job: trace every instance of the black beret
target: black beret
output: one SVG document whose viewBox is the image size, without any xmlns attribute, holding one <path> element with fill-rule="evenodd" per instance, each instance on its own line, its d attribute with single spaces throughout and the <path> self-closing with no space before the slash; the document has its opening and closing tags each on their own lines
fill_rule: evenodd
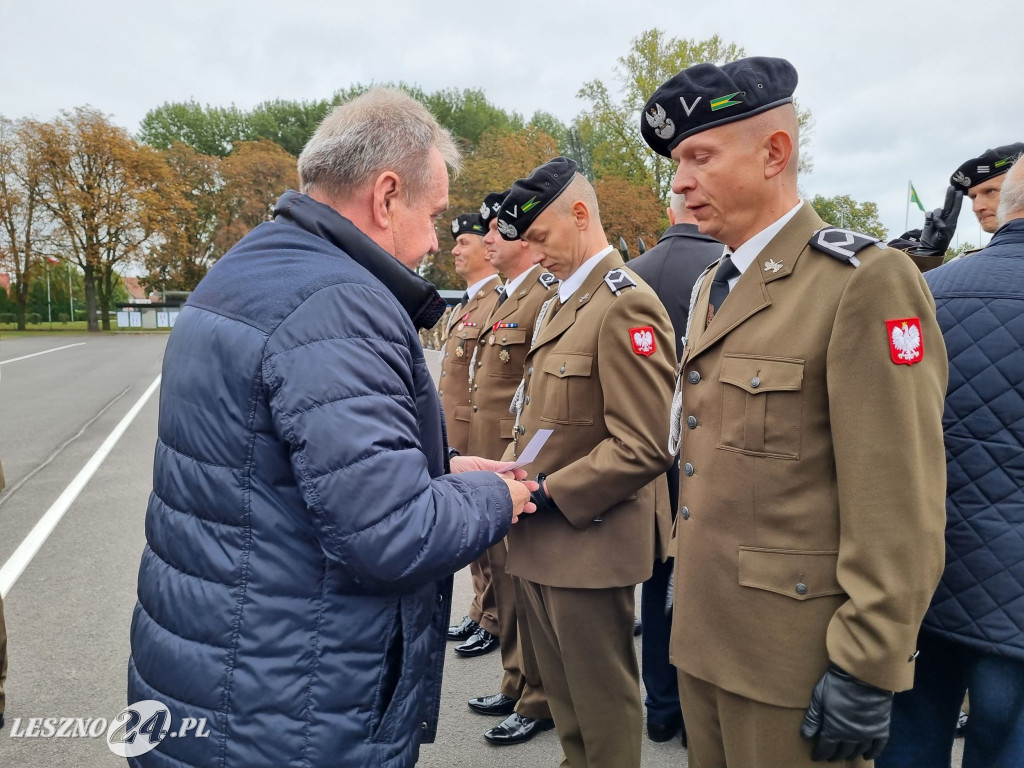
<svg viewBox="0 0 1024 768">
<path fill-rule="evenodd" d="M 646 143 L 658 154 L 669 157 L 673 149 L 686 137 L 716 126 L 746 118 L 792 101 L 798 78 L 795 68 L 785 59 L 765 57 L 750 57 L 719 66 L 709 63 L 697 64 L 682 71 L 661 85 L 646 103 L 640 121 L 641 132 Z"/>
<path fill-rule="evenodd" d="M 483 236 L 487 234 L 488 228 L 479 213 L 466 213 L 458 216 L 452 220 L 451 229 L 453 239 L 457 239 L 460 234 L 472 234 Z"/>
<path fill-rule="evenodd" d="M 533 170 L 527 178 L 518 180 L 513 184 L 498 213 L 498 229 L 504 240 L 516 240 L 524 234 L 540 214 L 561 194 L 574 178 L 577 171 L 577 165 L 573 160 L 563 157 L 556 157 Z"/>
<path fill-rule="evenodd" d="M 1007 172 L 1017 159 L 1024 151 L 1024 143 L 1015 143 L 986 150 L 983 154 L 976 158 L 971 159 L 962 164 L 950 178 L 950 184 L 966 192 L 969 188 Z"/>
<path fill-rule="evenodd" d="M 510 189 L 502 192 L 494 192 L 487 195 L 480 207 L 480 215 L 484 222 L 489 224 L 491 218 L 498 213 L 502 203 L 509 193 Z"/>
</svg>

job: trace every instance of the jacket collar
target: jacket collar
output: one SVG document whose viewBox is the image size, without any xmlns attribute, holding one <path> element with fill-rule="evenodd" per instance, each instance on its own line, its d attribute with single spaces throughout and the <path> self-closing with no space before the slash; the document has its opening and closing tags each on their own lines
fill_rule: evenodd
<svg viewBox="0 0 1024 768">
<path fill-rule="evenodd" d="M 813 233 L 826 225 L 806 200 L 795 215 L 762 250 L 739 279 L 710 325 L 704 330 L 706 317 L 694 315 L 691 333 L 694 338 L 693 356 L 708 348 L 722 337 L 755 314 L 772 304 L 767 284 L 788 277 L 794 270 L 798 261 Z M 711 280 L 704 280 L 696 306 L 706 309 Z"/>
<path fill-rule="evenodd" d="M 1006 242 L 1013 243 L 1024 242 L 1024 218 L 1012 219 L 1001 226 L 993 235 L 986 247 L 990 247 L 994 244 Z"/>
<path fill-rule="evenodd" d="M 613 269 L 624 266 L 622 258 L 618 251 L 612 250 L 598 261 L 581 285 L 569 298 L 565 305 L 558 309 L 552 318 L 549 314 L 545 324 L 534 344 L 533 349 L 559 336 L 573 324 L 576 312 L 583 306 L 588 303 L 604 282 L 606 274 Z"/>
<path fill-rule="evenodd" d="M 700 233 L 697 225 L 685 223 L 673 225 L 666 229 L 659 239 L 659 243 L 669 238 L 683 236 L 713 243 L 718 243 L 718 241 L 711 237 Z"/>
<path fill-rule="evenodd" d="M 280 198 L 273 210 L 276 221 L 286 221 L 329 242 L 377 278 L 395 297 L 418 329 L 434 327 L 445 311 L 445 303 L 433 284 L 418 275 L 385 251 L 334 209 L 293 190 L 288 190 Z"/>
</svg>

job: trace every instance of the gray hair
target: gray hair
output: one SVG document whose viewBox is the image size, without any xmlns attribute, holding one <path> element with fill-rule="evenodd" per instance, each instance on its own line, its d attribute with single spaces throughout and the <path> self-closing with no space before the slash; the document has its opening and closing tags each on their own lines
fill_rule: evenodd
<svg viewBox="0 0 1024 768">
<path fill-rule="evenodd" d="M 1024 217 L 1024 162 L 1018 157 L 1006 176 L 1000 192 L 1000 200 L 997 210 L 997 220 L 1000 226 L 1004 224 L 1010 219 Z"/>
<path fill-rule="evenodd" d="M 384 172 L 393 171 L 402 180 L 407 200 L 413 199 L 429 186 L 431 179 L 429 153 L 436 146 L 453 175 L 461 169 L 461 157 L 450 132 L 441 126 L 422 104 L 403 92 L 393 89 L 375 88 L 333 110 L 326 116 L 302 151 L 297 163 L 301 192 L 343 200 Z"/>
<path fill-rule="evenodd" d="M 685 206 L 685 195 L 672 192 L 670 196 L 670 201 L 669 206 L 677 217 L 682 217 L 687 215 L 687 210 Z"/>
</svg>

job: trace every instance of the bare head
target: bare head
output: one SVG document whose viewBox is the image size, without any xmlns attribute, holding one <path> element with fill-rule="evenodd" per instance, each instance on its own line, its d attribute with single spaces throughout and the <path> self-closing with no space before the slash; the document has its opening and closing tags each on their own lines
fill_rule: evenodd
<svg viewBox="0 0 1024 768">
<path fill-rule="evenodd" d="M 1024 163 L 1019 158 L 1004 177 L 998 208 L 998 221 L 1000 226 L 1013 219 L 1024 218 Z"/>
<path fill-rule="evenodd" d="M 669 221 L 671 227 L 680 224 L 686 224 L 697 225 L 698 223 L 692 213 L 686 209 L 686 196 L 672 192 L 670 195 L 670 203 L 666 211 Z"/>
<path fill-rule="evenodd" d="M 426 255 L 438 249 L 435 224 L 447 207 L 448 169 L 458 172 L 461 158 L 449 132 L 442 127 L 423 105 L 401 91 L 379 88 L 337 107 L 325 117 L 298 159 L 300 191 L 338 211 L 389 253 L 413 269 Z"/>
</svg>

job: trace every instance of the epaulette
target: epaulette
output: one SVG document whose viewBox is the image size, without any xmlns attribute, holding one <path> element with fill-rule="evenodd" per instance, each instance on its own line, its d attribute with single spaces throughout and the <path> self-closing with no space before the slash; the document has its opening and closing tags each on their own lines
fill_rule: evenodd
<svg viewBox="0 0 1024 768">
<path fill-rule="evenodd" d="M 606 275 L 604 279 L 606 283 L 616 296 L 620 294 L 623 289 L 630 287 L 636 287 L 636 283 L 632 279 L 625 269 L 619 268 L 610 270 Z"/>
<path fill-rule="evenodd" d="M 810 246 L 842 262 L 857 267 L 860 262 L 856 255 L 860 250 L 872 245 L 884 250 L 887 246 L 876 238 L 849 230 L 833 227 L 826 227 L 814 233 L 809 242 Z"/>
<path fill-rule="evenodd" d="M 538 280 L 546 289 L 550 290 L 554 285 L 558 283 L 558 278 L 553 274 L 549 272 L 542 272 L 539 276 Z"/>
</svg>

